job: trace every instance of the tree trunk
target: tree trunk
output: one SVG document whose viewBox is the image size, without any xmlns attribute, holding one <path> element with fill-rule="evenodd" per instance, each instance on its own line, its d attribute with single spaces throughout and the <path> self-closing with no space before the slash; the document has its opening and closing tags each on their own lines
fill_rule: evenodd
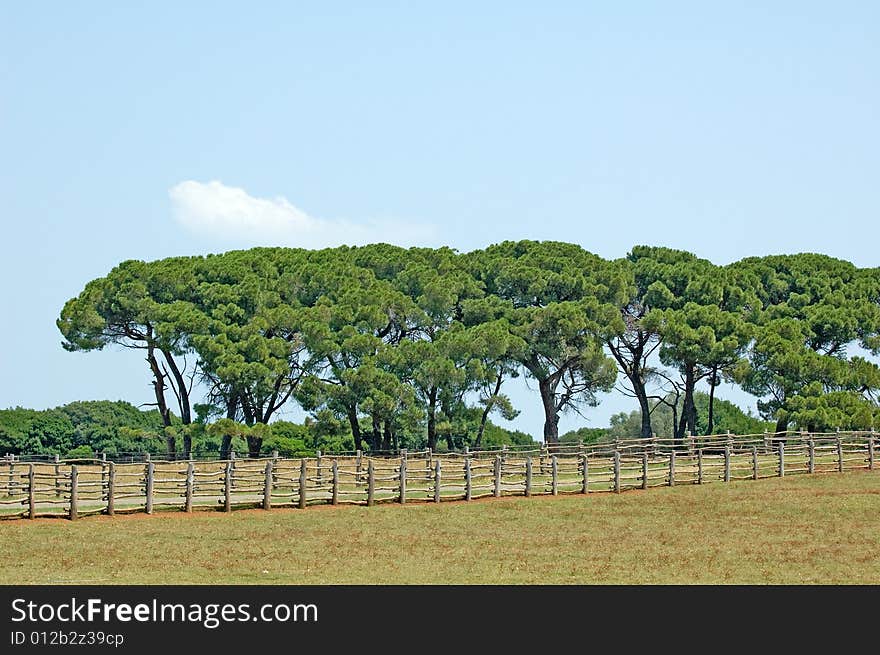
<svg viewBox="0 0 880 655">
<path fill-rule="evenodd" d="M 357 413 L 357 408 L 356 404 L 352 404 L 347 407 L 347 415 L 354 442 L 354 446 L 356 450 L 362 450 L 362 440 Z"/>
<path fill-rule="evenodd" d="M 258 458 L 261 450 L 263 441 L 262 437 L 247 435 L 246 439 L 248 446 L 248 456 L 251 458 Z"/>
<path fill-rule="evenodd" d="M 390 451 L 392 447 L 391 440 L 391 435 L 390 431 L 387 420 L 384 424 L 384 430 L 382 436 L 381 450 L 386 451 Z M 377 424 L 377 430 L 378 428 L 378 422 Z"/>
<path fill-rule="evenodd" d="M 712 435 L 714 430 L 714 397 L 717 380 L 718 366 L 713 366 L 710 381 L 710 388 L 708 408 L 707 427 L 706 435 Z"/>
<path fill-rule="evenodd" d="M 777 436 L 785 436 L 787 431 L 788 423 L 787 419 L 777 419 L 776 427 L 775 432 Z"/>
<path fill-rule="evenodd" d="M 398 445 L 396 435 L 393 431 L 391 425 L 391 421 L 387 420 L 384 423 L 384 433 L 383 440 L 389 444 L 389 449 L 398 450 Z"/>
<path fill-rule="evenodd" d="M 686 428 L 692 435 L 696 435 L 696 408 L 694 402 L 694 390 L 695 382 L 694 369 L 693 365 L 688 364 L 685 369 L 685 390 L 682 414 L 682 420 L 686 422 Z"/>
<path fill-rule="evenodd" d="M 176 435 L 173 431 L 166 428 L 165 434 L 166 442 L 167 455 L 170 460 L 176 460 Z"/>
<path fill-rule="evenodd" d="M 474 446 L 477 449 L 481 447 L 484 432 L 488 417 L 492 407 L 492 402 L 499 394 L 503 379 L 503 374 L 499 371 L 493 393 L 487 401 L 486 405 L 482 413 L 477 435 Z"/>
<path fill-rule="evenodd" d="M 554 391 L 548 379 L 539 380 L 539 389 L 545 414 L 545 418 L 543 434 L 545 443 L 554 445 L 559 443 L 558 430 L 558 422 L 559 420 L 558 411 L 556 407 Z"/>
<path fill-rule="evenodd" d="M 436 429 L 436 409 L 437 391 L 436 387 L 433 387 L 428 396 L 427 423 L 427 447 L 432 450 L 436 449 L 437 440 Z"/>
<path fill-rule="evenodd" d="M 639 331 L 638 340 L 635 344 L 617 341 L 613 339 L 607 341 L 606 344 L 614 357 L 617 361 L 619 369 L 626 375 L 632 386 L 634 394 L 639 404 L 641 416 L 641 424 L 640 435 L 644 440 L 653 437 L 653 431 L 651 419 L 651 410 L 643 377 L 644 373 L 641 365 L 645 346 L 650 341 L 650 335 Z M 631 360 L 623 356 L 622 349 L 631 352 Z"/>
<path fill-rule="evenodd" d="M 371 450 L 378 451 L 382 449 L 381 438 L 380 425 L 378 417 L 375 415 L 371 415 L 372 422 L 371 445 Z"/>
<path fill-rule="evenodd" d="M 189 393 L 186 386 L 186 382 L 173 357 L 167 349 L 162 349 L 163 355 L 171 370 L 175 383 L 176 392 L 180 412 L 181 420 L 184 425 L 188 425 L 192 423 Z"/>
<path fill-rule="evenodd" d="M 686 427 L 684 416 L 679 417 L 678 412 L 678 400 L 679 396 L 676 396 L 675 401 L 671 407 L 673 423 L 674 438 L 678 440 L 683 440 L 685 435 Z"/>
<path fill-rule="evenodd" d="M 237 412 L 238 403 L 238 399 L 237 395 L 233 394 L 227 399 L 226 419 L 235 420 Z"/>
<path fill-rule="evenodd" d="M 185 459 L 190 459 L 192 455 L 192 434 L 191 430 L 184 426 L 183 433 L 183 445 L 184 455 Z"/>
<path fill-rule="evenodd" d="M 147 349 L 147 360 L 154 375 L 153 386 L 159 412 L 163 422 L 163 425 L 167 427 L 171 425 L 170 412 L 165 399 L 164 392 L 165 386 L 164 377 L 154 353 L 155 347 L 149 342 Z"/>
<path fill-rule="evenodd" d="M 231 451 L 232 436 L 230 433 L 223 433 L 220 449 L 220 456 L 221 460 L 229 460 Z"/>
<path fill-rule="evenodd" d="M 245 424 L 249 426 L 253 426 L 255 422 L 255 415 L 253 409 L 250 404 L 247 400 L 245 396 L 240 397 L 242 412 Z"/>
<path fill-rule="evenodd" d="M 640 436 L 644 439 L 650 439 L 653 435 L 653 430 L 651 420 L 651 411 L 644 385 L 631 380 L 640 406 L 641 422 L 641 431 Z"/>
<path fill-rule="evenodd" d="M 455 450 L 455 446 L 453 437 L 451 431 L 445 434 L 445 439 L 447 443 L 447 449 L 451 452 Z"/>
<path fill-rule="evenodd" d="M 222 437 L 220 449 L 220 460 L 229 460 L 231 451 L 232 436 L 230 433 L 224 433 Z M 234 421 L 237 413 L 238 399 L 237 394 L 232 393 L 227 400 L 226 418 Z"/>
</svg>

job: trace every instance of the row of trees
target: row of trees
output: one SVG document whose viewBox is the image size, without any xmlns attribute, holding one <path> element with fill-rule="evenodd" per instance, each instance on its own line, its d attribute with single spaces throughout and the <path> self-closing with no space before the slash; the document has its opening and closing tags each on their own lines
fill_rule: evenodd
<svg viewBox="0 0 880 655">
<path fill-rule="evenodd" d="M 259 248 L 216 255 L 124 262 L 65 304 L 57 323 L 69 351 L 99 350 L 111 344 L 142 350 L 149 368 L 156 409 L 168 427 L 175 412 L 184 426 L 194 423 L 193 385 L 209 390 L 202 402 L 208 422 L 221 417 L 250 426 L 268 423 L 286 403 L 295 402 L 313 416 L 345 421 L 356 448 L 386 449 L 419 440 L 434 449 L 442 438 L 450 448 L 463 439 L 480 447 L 492 413 L 511 419 L 518 413 L 503 390 L 508 379 L 525 374 L 535 385 L 545 415 L 543 440 L 557 443 L 559 416 L 567 410 L 582 413 L 615 385 L 638 402 L 641 437 L 654 433 L 652 418 L 659 405 L 672 413 L 674 437 L 697 432 L 696 385 L 709 384 L 707 432 L 715 430 L 714 394 L 721 381 L 733 382 L 757 397 L 760 413 L 781 431 L 792 425 L 810 429 L 871 427 L 878 418 L 879 368 L 868 357 L 880 353 L 880 269 L 859 269 L 847 262 L 816 254 L 750 258 L 722 267 L 683 251 L 639 245 L 621 260 L 607 261 L 571 243 L 522 241 L 506 242 L 463 254 L 448 248 L 399 248 L 385 244 L 318 250 Z M 253 437 L 250 452 L 260 449 L 260 437 Z"/>
</svg>

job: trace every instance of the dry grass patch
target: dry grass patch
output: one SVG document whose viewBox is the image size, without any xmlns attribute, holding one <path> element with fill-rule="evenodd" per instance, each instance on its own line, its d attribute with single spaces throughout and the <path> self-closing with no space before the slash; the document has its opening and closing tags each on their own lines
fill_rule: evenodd
<svg viewBox="0 0 880 655">
<path fill-rule="evenodd" d="M 669 488 L 583 496 L 488 499 L 466 503 L 387 505 L 372 507 L 315 507 L 303 510 L 173 513 L 88 518 L 80 520 L 0 521 L 0 543 L 6 556 L 0 562 L 0 582 L 8 584 L 75 583 L 116 584 L 224 583 L 241 584 L 458 583 L 643 584 L 666 583 L 880 584 L 880 473 L 856 472 Z"/>
</svg>

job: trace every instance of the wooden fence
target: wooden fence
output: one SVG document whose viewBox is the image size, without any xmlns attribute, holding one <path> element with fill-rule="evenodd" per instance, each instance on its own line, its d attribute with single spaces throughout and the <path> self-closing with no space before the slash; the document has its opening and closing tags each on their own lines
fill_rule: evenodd
<svg viewBox="0 0 880 655">
<path fill-rule="evenodd" d="M 148 461 L 139 464 L 98 460 L 23 462 L 8 457 L 0 462 L 0 518 L 66 517 L 72 520 L 84 515 L 205 509 L 228 511 L 239 508 L 305 507 L 316 504 L 359 504 L 464 501 L 485 497 L 580 494 L 688 484 L 699 484 L 790 475 L 874 469 L 876 438 L 874 431 L 846 433 L 689 437 L 684 440 L 660 439 L 636 439 L 589 445 L 566 445 L 550 448 L 484 450 L 460 453 L 402 452 L 397 456 L 371 456 L 361 453 L 292 459 L 276 457 L 214 461 Z"/>
</svg>

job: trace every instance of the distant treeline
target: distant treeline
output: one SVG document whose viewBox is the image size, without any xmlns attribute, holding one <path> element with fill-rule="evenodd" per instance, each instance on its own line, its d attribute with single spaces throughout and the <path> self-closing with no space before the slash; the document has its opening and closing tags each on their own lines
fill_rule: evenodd
<svg viewBox="0 0 880 655">
<path fill-rule="evenodd" d="M 775 422 L 774 429 L 866 429 L 879 422 L 880 368 L 868 358 L 880 352 L 880 269 L 860 269 L 847 262 L 817 254 L 753 257 L 722 267 L 678 249 L 638 246 L 620 260 L 608 261 L 566 242 L 506 242 L 464 254 L 448 248 L 400 248 L 385 244 L 318 250 L 259 248 L 216 255 L 123 262 L 104 277 L 92 281 L 64 307 L 57 323 L 69 351 L 99 350 L 110 343 L 143 350 L 163 427 L 174 427 L 174 413 L 183 427 L 168 439 L 167 449 L 191 449 L 190 424 L 240 423 L 251 454 L 262 450 L 270 421 L 287 403 L 297 403 L 318 424 L 337 424 L 356 449 L 385 450 L 407 444 L 484 446 L 493 412 L 511 420 L 518 412 L 504 391 L 507 380 L 522 374 L 531 379 L 544 414 L 543 441 L 557 443 L 559 415 L 568 411 L 583 413 L 616 385 L 638 403 L 639 435 L 651 436 L 658 412 L 668 412 L 672 436 L 719 430 L 715 388 L 725 380 L 756 396 L 761 419 Z M 705 424 L 698 423 L 697 384 L 709 385 Z M 236 436 L 226 428 L 218 448 L 227 454 Z M 206 398 L 192 399 L 194 380 L 208 388 Z"/>
<path fill-rule="evenodd" d="M 354 445 L 347 423 L 323 415 L 317 420 L 309 418 L 302 424 L 281 420 L 249 426 L 224 418 L 207 424 L 201 410 L 192 424 L 184 425 L 176 415 L 171 415 L 172 425 L 166 427 L 158 410 L 141 410 L 125 401 L 78 401 L 57 408 L 42 410 L 19 408 L 0 410 L 0 456 L 8 454 L 58 455 L 62 457 L 92 457 L 101 452 L 113 457 L 144 453 L 167 455 L 171 444 L 186 443 L 187 451 L 195 457 L 218 457 L 224 438 L 228 438 L 232 449 L 238 453 L 248 453 L 251 439 L 259 438 L 263 454 L 277 450 L 281 456 L 313 456 L 317 450 L 328 453 L 354 451 Z M 491 448 L 506 445 L 522 445 L 534 443 L 530 435 L 496 426 L 489 421 L 484 434 L 484 447 Z M 424 448 L 423 442 L 404 442 L 400 447 Z"/>
<path fill-rule="evenodd" d="M 281 420 L 249 426 L 227 419 L 205 423 L 204 407 L 199 404 L 196 421 L 185 427 L 175 414 L 170 427 L 165 427 L 158 410 L 142 410 L 124 401 L 77 401 L 60 407 L 44 410 L 19 408 L 0 410 L 0 454 L 58 455 L 67 458 L 91 458 L 103 452 L 112 458 L 143 454 L 168 455 L 169 443 L 187 440 L 189 451 L 194 457 L 219 457 L 224 436 L 229 435 L 232 451 L 248 453 L 248 436 L 260 438 L 262 454 L 278 451 L 280 455 L 289 457 L 314 456 L 317 451 L 329 453 L 354 451 L 354 443 L 347 424 L 324 413 L 317 419 L 310 417 L 302 424 Z M 638 411 L 613 415 L 608 427 L 582 428 L 560 435 L 560 442 L 589 444 L 618 438 L 622 439 L 638 437 L 640 432 L 640 416 Z M 743 412 L 736 404 L 715 398 L 716 427 L 720 431 L 743 435 L 760 433 L 774 426 Z M 504 428 L 487 421 L 481 446 L 490 449 L 505 445 L 537 445 L 529 434 Z M 651 416 L 660 436 L 671 435 L 673 416 L 669 407 L 661 404 Z M 705 428 L 708 414 L 708 395 L 698 391 L 695 395 L 699 428 Z M 421 450 L 426 444 L 424 436 L 399 443 L 398 447 Z M 476 447 L 472 437 L 464 434 L 453 443 L 454 448 Z M 438 444 L 440 453 L 448 447 L 445 441 Z"/>
</svg>

